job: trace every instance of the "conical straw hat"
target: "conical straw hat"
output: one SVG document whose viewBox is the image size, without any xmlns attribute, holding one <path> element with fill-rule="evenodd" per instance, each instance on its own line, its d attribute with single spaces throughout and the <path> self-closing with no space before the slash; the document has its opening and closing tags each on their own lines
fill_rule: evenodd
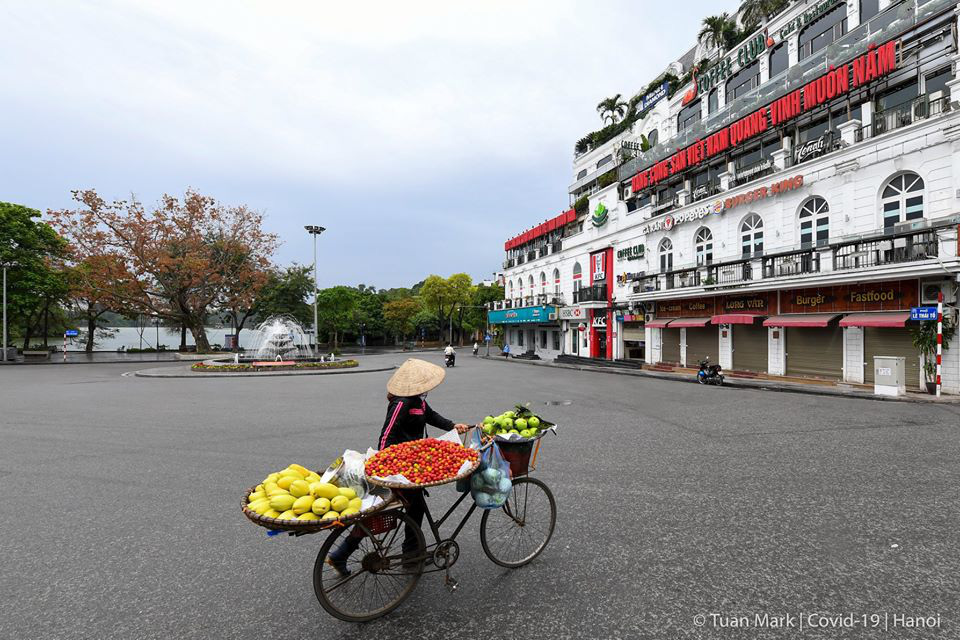
<svg viewBox="0 0 960 640">
<path fill-rule="evenodd" d="M 387 384 L 387 392 L 395 396 L 402 397 L 416 396 L 429 391 L 438 386 L 443 380 L 445 376 L 445 370 L 438 366 L 419 359 L 412 358 L 405 361 L 392 376 Z"/>
</svg>

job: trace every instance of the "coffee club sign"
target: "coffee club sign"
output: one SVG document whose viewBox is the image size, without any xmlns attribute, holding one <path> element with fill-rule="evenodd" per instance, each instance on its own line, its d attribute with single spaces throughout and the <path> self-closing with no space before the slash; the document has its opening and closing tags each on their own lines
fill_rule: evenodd
<svg viewBox="0 0 960 640">
<path fill-rule="evenodd" d="M 870 45 L 868 51 L 851 62 L 829 70 L 819 77 L 771 103 L 677 152 L 672 156 L 638 172 L 632 179 L 631 184 L 634 193 L 642 191 L 690 168 L 695 167 L 720 154 L 737 147 L 761 135 L 772 127 L 780 126 L 825 103 L 890 74 L 897 66 L 897 41 L 891 41 L 879 46 Z"/>
<path fill-rule="evenodd" d="M 764 33 L 758 33 L 743 44 L 733 53 L 717 62 L 701 73 L 695 70 L 693 76 L 697 95 L 701 95 L 712 89 L 721 81 L 732 75 L 735 71 L 747 66 L 752 63 L 769 47 L 773 46 L 774 41 Z M 684 104 L 692 101 L 693 97 L 691 93 L 689 99 L 685 96 Z"/>
<path fill-rule="evenodd" d="M 645 249 L 643 244 L 639 244 L 617 250 L 617 261 L 630 260 L 638 260 L 644 258 Z"/>
</svg>

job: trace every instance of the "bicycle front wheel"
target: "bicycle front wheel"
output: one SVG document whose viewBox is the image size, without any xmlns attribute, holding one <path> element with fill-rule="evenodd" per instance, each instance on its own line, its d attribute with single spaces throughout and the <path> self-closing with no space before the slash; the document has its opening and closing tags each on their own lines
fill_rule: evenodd
<svg viewBox="0 0 960 640">
<path fill-rule="evenodd" d="M 401 511 L 389 511 L 366 518 L 351 527 L 340 528 L 332 531 L 321 547 L 314 568 L 314 589 L 321 606 L 334 617 L 349 622 L 366 622 L 382 616 L 395 609 L 409 596 L 423 572 L 426 545 L 422 530 L 408 515 Z M 344 546 L 351 551 L 341 562 L 331 562 L 330 554 Z M 412 536 L 411 543 L 404 544 L 405 536 Z M 408 547 L 408 553 L 403 551 L 404 546 Z"/>
<path fill-rule="evenodd" d="M 529 563 L 543 551 L 553 534 L 556 518 L 556 505 L 554 497 L 548 487 L 537 478 L 521 477 L 514 480 L 511 493 L 502 507 L 498 509 L 483 511 L 480 527 L 481 544 L 485 554 L 495 563 L 506 568 L 516 568 Z"/>
</svg>

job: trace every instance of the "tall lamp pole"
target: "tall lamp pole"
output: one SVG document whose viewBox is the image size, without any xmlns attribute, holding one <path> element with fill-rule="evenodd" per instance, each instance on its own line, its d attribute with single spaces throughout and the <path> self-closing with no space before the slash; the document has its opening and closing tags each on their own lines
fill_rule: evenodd
<svg viewBox="0 0 960 640">
<path fill-rule="evenodd" d="M 7 277 L 7 265 L 5 262 L 2 267 L 3 275 L 3 285 L 2 322 L 2 345 L 0 345 L 2 349 L 2 361 L 7 362 Z"/>
<path fill-rule="evenodd" d="M 319 346 L 318 331 L 318 279 L 317 256 L 317 237 L 326 230 L 323 226 L 305 225 L 305 230 L 313 236 L 314 244 L 314 335 L 314 349 L 318 350 Z"/>
</svg>

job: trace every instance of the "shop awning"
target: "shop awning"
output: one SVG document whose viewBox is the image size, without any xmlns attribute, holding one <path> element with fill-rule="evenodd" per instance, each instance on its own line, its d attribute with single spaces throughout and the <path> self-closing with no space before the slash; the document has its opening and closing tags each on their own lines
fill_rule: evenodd
<svg viewBox="0 0 960 640">
<path fill-rule="evenodd" d="M 657 328 L 661 329 L 666 327 L 675 318 L 659 318 L 645 324 L 646 328 Z"/>
<path fill-rule="evenodd" d="M 730 314 L 721 314 L 713 316 L 710 320 L 714 324 L 752 324 L 761 316 L 757 314 L 741 313 L 732 313 Z"/>
<path fill-rule="evenodd" d="M 910 319 L 911 314 L 908 310 L 907 312 L 885 312 L 852 314 L 845 317 L 840 321 L 839 326 L 844 327 L 880 327 L 889 328 L 904 327 L 906 322 Z"/>
<path fill-rule="evenodd" d="M 764 321 L 763 327 L 805 327 L 810 328 L 827 327 L 831 321 L 841 314 L 791 314 L 789 315 L 780 315 L 771 317 Z"/>
<path fill-rule="evenodd" d="M 669 324 L 669 328 L 692 328 L 703 327 L 710 323 L 711 319 L 712 318 L 707 317 L 703 318 L 682 318 L 674 320 Z"/>
</svg>

